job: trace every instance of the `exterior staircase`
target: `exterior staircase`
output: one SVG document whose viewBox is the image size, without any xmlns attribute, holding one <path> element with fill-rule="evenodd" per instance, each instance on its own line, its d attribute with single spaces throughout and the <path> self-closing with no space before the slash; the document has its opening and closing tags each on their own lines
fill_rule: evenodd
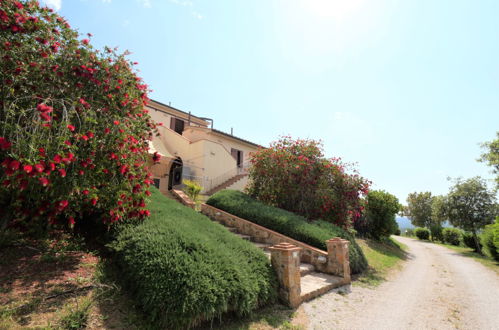
<svg viewBox="0 0 499 330">
<path fill-rule="evenodd" d="M 242 174 L 237 174 L 218 185 L 212 188 L 206 192 L 206 195 L 212 195 L 221 190 L 225 189 L 238 181 L 249 174 L 245 173 L 240 173 Z"/>
<path fill-rule="evenodd" d="M 332 289 L 344 285 L 343 278 L 325 273 L 318 272 L 314 265 L 308 263 L 300 262 L 301 288 L 301 298 L 302 302 L 310 300 L 327 292 Z M 257 247 L 263 250 L 264 254 L 271 260 L 271 254 L 269 251 L 271 244 L 262 243 L 256 242 L 252 236 L 246 235 L 239 233 L 238 229 L 234 227 L 229 227 L 219 221 L 219 223 L 225 226 L 228 230 L 242 239 L 250 242 Z"/>
</svg>

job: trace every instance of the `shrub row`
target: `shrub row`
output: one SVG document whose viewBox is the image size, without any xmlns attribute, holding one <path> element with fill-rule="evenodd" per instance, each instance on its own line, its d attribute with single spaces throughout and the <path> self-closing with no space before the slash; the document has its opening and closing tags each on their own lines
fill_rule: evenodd
<svg viewBox="0 0 499 330">
<path fill-rule="evenodd" d="M 154 188 L 149 207 L 151 215 L 146 221 L 137 226 L 127 226 L 123 228 L 111 246 L 115 252 L 115 260 L 121 274 L 123 283 L 136 303 L 153 323 L 160 328 L 189 328 L 203 321 L 209 321 L 219 317 L 226 312 L 232 312 L 238 315 L 248 314 L 252 310 L 275 300 L 277 287 L 275 274 L 265 255 L 250 243 L 242 240 L 230 233 L 222 226 L 211 221 L 206 217 L 163 196 Z"/>
<path fill-rule="evenodd" d="M 232 190 L 225 190 L 217 193 L 208 200 L 207 204 L 223 210 L 290 237 L 320 249 L 327 250 L 325 241 L 333 237 L 341 237 L 350 241 L 350 246 L 349 250 L 351 271 L 353 273 L 359 273 L 367 268 L 367 261 L 361 249 L 356 242 L 352 235 L 341 228 L 321 220 L 309 222 L 303 217 L 287 211 L 274 207 L 268 206 L 256 200 L 241 192 Z"/>
<path fill-rule="evenodd" d="M 462 239 L 462 232 L 460 229 L 454 228 L 444 228 L 442 232 L 443 237 L 443 241 L 446 243 L 457 246 L 461 244 L 460 243 Z"/>
</svg>

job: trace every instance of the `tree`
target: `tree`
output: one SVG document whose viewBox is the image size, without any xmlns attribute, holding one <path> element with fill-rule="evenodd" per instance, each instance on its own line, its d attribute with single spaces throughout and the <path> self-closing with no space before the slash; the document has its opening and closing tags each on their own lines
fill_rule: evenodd
<svg viewBox="0 0 499 330">
<path fill-rule="evenodd" d="M 443 231 L 442 223 L 447 220 L 446 213 L 446 196 L 433 196 L 431 207 L 432 209 L 430 228 L 429 228 L 431 232 L 432 240 L 438 240 L 443 241 L 442 229 Z"/>
<path fill-rule="evenodd" d="M 0 222 L 11 222 L 28 227 L 37 226 L 44 227 L 58 223 L 73 225 L 87 222 L 92 217 L 108 224 L 128 218 L 143 218 L 149 214 L 144 201 L 151 181 L 148 166 L 152 161 L 148 155 L 148 141 L 152 136 L 155 127 L 144 107 L 147 97 L 147 87 L 133 71 L 133 64 L 124 56 L 107 47 L 103 53 L 93 49 L 88 38 L 79 40 L 79 36 L 64 19 L 48 8 L 40 7 L 37 1 L 22 2 L 11 0 L 2 0 L 0 11 Z"/>
<path fill-rule="evenodd" d="M 429 228 L 432 220 L 432 207 L 433 197 L 431 192 L 423 192 L 419 193 L 415 192 L 408 195 L 407 200 L 407 205 L 404 209 L 403 214 L 409 218 L 414 226 L 419 227 L 424 227 Z"/>
<path fill-rule="evenodd" d="M 366 234 L 374 239 L 378 240 L 384 237 L 388 237 L 397 231 L 398 227 L 395 216 L 399 211 L 401 207 L 397 198 L 393 194 L 380 190 L 378 191 L 370 191 L 367 196 L 366 200 L 367 202 L 365 212 L 365 220 Z"/>
<path fill-rule="evenodd" d="M 477 251 L 480 251 L 477 232 L 485 226 L 493 222 L 497 214 L 497 206 L 494 192 L 488 190 L 485 180 L 479 177 L 475 177 L 466 180 L 456 179 L 454 185 L 451 187 L 447 198 L 446 209 L 447 216 L 452 225 L 463 229 L 463 230 L 471 232 L 474 238 Z"/>
<path fill-rule="evenodd" d="M 496 187 L 499 188 L 499 132 L 497 132 L 496 135 L 497 136 L 495 140 L 481 144 L 483 145 L 481 146 L 487 150 L 487 152 L 483 153 L 479 159 L 479 161 L 483 162 L 492 167 L 493 171 L 496 175 Z"/>
<path fill-rule="evenodd" d="M 321 142 L 300 139 L 294 140 L 289 137 L 284 137 L 271 144 L 269 148 L 263 148 L 252 154 L 251 165 L 249 172 L 250 183 L 247 190 L 250 195 L 265 203 L 294 212 L 312 220 L 320 218 L 346 228 L 359 218 L 363 209 L 361 197 L 368 193 L 369 182 L 356 173 L 350 174 L 346 172 L 347 165 L 337 158 L 328 159 L 324 157 Z"/>
</svg>

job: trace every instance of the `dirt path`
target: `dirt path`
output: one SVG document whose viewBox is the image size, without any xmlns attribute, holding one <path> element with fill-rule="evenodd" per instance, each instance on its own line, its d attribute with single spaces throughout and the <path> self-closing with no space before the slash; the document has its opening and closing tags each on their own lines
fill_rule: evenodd
<svg viewBox="0 0 499 330">
<path fill-rule="evenodd" d="M 302 306 L 307 316 L 310 329 L 499 329 L 499 278 L 494 272 L 477 262 L 442 246 L 401 237 L 395 238 L 409 247 L 409 259 L 403 269 L 392 279 L 384 283 L 375 289 L 352 287 L 349 294 L 341 294 L 331 292 Z"/>
</svg>

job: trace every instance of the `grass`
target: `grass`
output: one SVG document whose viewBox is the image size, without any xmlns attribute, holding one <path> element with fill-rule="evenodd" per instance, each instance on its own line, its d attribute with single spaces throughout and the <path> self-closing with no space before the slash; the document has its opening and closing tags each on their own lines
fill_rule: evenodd
<svg viewBox="0 0 499 330">
<path fill-rule="evenodd" d="M 398 269 L 400 266 L 402 261 L 407 258 L 407 246 L 394 240 L 392 237 L 383 241 L 379 242 L 372 240 L 357 239 L 357 241 L 364 253 L 369 263 L 369 267 L 367 271 L 354 278 L 356 280 L 351 284 L 355 285 L 371 287 L 375 287 L 382 283 L 392 271 Z"/>
<path fill-rule="evenodd" d="M 455 251 L 464 256 L 471 258 L 487 267 L 495 272 L 499 275 L 499 262 L 498 262 L 487 256 L 479 254 L 472 249 L 467 247 L 457 246 L 447 244 L 439 243 L 434 243 L 446 247 Z"/>
</svg>

